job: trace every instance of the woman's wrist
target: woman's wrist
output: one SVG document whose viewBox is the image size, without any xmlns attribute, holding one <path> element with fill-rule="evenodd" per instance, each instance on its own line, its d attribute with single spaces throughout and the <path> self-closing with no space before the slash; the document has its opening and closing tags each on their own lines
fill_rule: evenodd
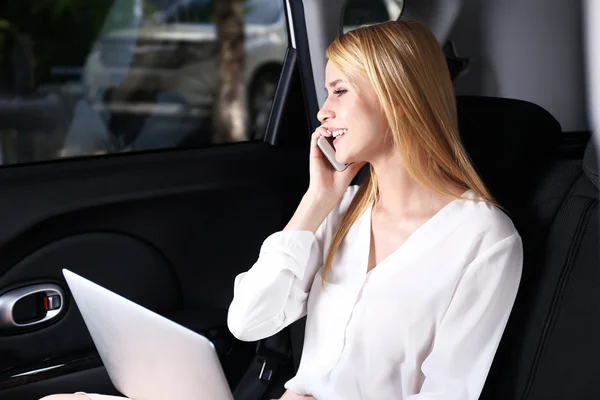
<svg viewBox="0 0 600 400">
<path fill-rule="evenodd" d="M 329 197 L 323 195 L 322 193 L 308 191 L 303 197 L 296 211 L 284 230 L 311 230 L 314 234 L 337 203 Z"/>
</svg>

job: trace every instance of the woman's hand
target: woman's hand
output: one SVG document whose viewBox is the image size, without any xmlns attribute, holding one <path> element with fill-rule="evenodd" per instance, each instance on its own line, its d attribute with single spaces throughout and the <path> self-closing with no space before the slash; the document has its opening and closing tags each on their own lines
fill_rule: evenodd
<svg viewBox="0 0 600 400">
<path fill-rule="evenodd" d="M 279 400 L 316 400 L 313 396 L 307 395 L 301 395 L 293 392 L 289 390 L 287 390 L 284 394 Z"/>
<path fill-rule="evenodd" d="M 331 137 L 332 133 L 327 131 L 323 126 L 319 126 L 312 135 L 311 141 L 310 158 L 310 180 L 309 191 L 318 196 L 329 196 L 332 201 L 336 204 L 342 196 L 355 176 L 365 163 L 365 162 L 351 164 L 343 171 L 336 171 L 316 143 L 321 136 Z"/>
<path fill-rule="evenodd" d="M 325 128 L 319 127 L 313 134 L 311 139 L 310 160 L 310 181 L 309 188 L 303 197 L 294 215 L 283 230 L 309 230 L 314 233 L 339 202 L 354 177 L 365 163 L 354 163 L 350 165 L 343 171 L 336 171 L 317 145 L 317 140 L 322 136 L 332 136 Z"/>
</svg>

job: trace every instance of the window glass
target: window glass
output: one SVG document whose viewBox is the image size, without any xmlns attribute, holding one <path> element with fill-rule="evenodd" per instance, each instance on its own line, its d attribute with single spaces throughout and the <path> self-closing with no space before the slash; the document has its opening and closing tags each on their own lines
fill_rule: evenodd
<svg viewBox="0 0 600 400">
<path fill-rule="evenodd" d="M 248 123 L 243 136 L 227 137 L 228 132 L 216 132 L 215 111 L 219 83 L 218 42 L 213 0 L 94 0 L 93 4 L 82 0 L 32 0 L 25 2 L 11 1 L 0 10 L 0 164 L 31 163 L 61 158 L 191 146 L 209 146 L 218 142 L 256 140 L 262 137 L 287 46 L 287 31 L 282 0 L 219 0 L 217 1 L 243 1 L 245 38 L 243 68 L 230 64 L 222 68 L 238 68 L 243 78 Z"/>
<path fill-rule="evenodd" d="M 245 22 L 248 24 L 255 24 L 264 25 L 273 24 L 279 21 L 283 16 L 278 3 L 272 0 L 251 0 L 246 2 L 246 9 Z"/>
<path fill-rule="evenodd" d="M 391 20 L 396 20 L 400 16 L 404 1 L 402 0 L 348 0 L 346 4 L 343 21 L 343 31 L 346 32 L 357 28 L 361 26 L 379 23 Z"/>
</svg>

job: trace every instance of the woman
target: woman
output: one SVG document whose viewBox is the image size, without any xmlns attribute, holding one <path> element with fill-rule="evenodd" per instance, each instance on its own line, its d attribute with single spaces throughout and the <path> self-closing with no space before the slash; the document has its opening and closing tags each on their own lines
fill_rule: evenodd
<svg viewBox="0 0 600 400">
<path fill-rule="evenodd" d="M 266 238 L 255 266 L 235 279 L 234 298 L 228 313 L 228 327 L 238 339 L 252 341 L 272 335 L 307 314 L 303 354 L 297 375 L 285 384 L 287 390 L 281 400 L 380 399 L 429 400 L 478 399 L 516 296 L 522 269 L 522 242 L 510 219 L 499 209 L 475 171 L 459 141 L 454 93 L 443 54 L 432 32 L 418 22 L 404 20 L 363 27 L 338 37 L 327 50 L 326 84 L 327 100 L 317 116 L 323 125 L 312 134 L 309 188 L 285 229 Z M 335 172 L 317 146 L 318 137 L 335 136 L 336 159 L 350 165 L 344 172 Z M 370 163 L 369 172 L 361 186 L 348 186 L 364 163 Z"/>
</svg>

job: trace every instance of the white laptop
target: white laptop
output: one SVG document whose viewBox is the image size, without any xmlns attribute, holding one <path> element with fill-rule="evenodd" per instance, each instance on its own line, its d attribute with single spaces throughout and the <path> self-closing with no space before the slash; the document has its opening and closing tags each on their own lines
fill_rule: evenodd
<svg viewBox="0 0 600 400">
<path fill-rule="evenodd" d="M 116 389 L 133 400 L 232 400 L 233 398 L 214 347 L 208 339 L 104 288 L 68 270 L 62 269 L 66 280 L 111 380 Z"/>
</svg>

